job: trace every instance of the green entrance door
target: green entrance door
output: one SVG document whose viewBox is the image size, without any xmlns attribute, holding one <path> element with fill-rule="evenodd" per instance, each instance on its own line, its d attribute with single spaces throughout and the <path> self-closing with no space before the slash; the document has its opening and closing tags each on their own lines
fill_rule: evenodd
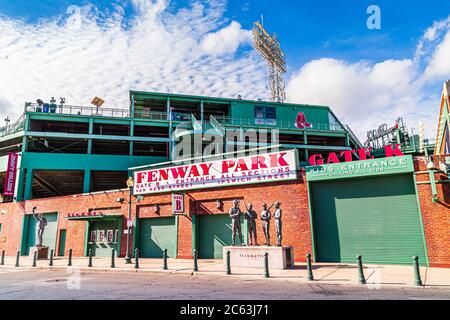
<svg viewBox="0 0 450 320">
<path fill-rule="evenodd" d="M 113 249 L 116 249 L 117 255 L 119 250 L 119 239 L 120 235 L 119 226 L 119 220 L 99 220 L 97 221 L 89 221 L 89 228 L 88 249 L 92 249 L 93 256 L 100 257 L 110 257 Z"/>
<path fill-rule="evenodd" d="M 168 249 L 168 258 L 176 258 L 177 252 L 177 233 L 175 217 L 169 217 L 165 218 L 159 218 L 139 219 L 139 244 L 140 256 L 144 258 L 162 258 L 164 249 Z"/>
<path fill-rule="evenodd" d="M 363 261 L 367 263 L 394 264 L 411 264 L 413 255 L 418 255 L 424 264 L 427 260 L 422 226 L 415 193 L 414 183 L 412 175 L 393 175 L 391 176 L 321 182 L 312 183 L 313 222 L 316 253 L 316 257 L 319 262 L 335 262 L 354 263 L 358 254 L 363 255 Z"/>
<path fill-rule="evenodd" d="M 47 219 L 47 225 L 45 228 L 43 235 L 43 245 L 49 247 L 49 254 L 51 249 L 55 250 L 57 231 L 57 221 L 58 217 L 57 213 L 50 213 L 42 215 Z M 27 240 L 26 255 L 29 255 L 30 248 L 35 246 L 37 243 L 38 223 L 36 219 L 31 215 L 29 217 L 29 221 L 27 235 L 28 239 Z"/>
<path fill-rule="evenodd" d="M 59 241 L 58 252 L 58 256 L 64 256 L 65 251 L 66 233 L 66 229 L 61 229 L 60 232 Z"/>
<path fill-rule="evenodd" d="M 198 245 L 199 257 L 203 259 L 222 259 L 223 255 L 223 247 L 232 245 L 232 229 L 230 215 L 202 215 L 197 217 L 198 219 Z M 244 224 L 241 222 L 241 228 L 245 242 L 246 236 L 244 230 Z M 238 237 L 236 235 L 236 243 L 240 244 Z"/>
</svg>

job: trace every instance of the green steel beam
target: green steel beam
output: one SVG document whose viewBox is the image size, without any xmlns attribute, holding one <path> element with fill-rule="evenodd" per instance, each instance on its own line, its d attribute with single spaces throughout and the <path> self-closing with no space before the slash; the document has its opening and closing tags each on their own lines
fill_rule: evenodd
<svg viewBox="0 0 450 320">
<path fill-rule="evenodd" d="M 27 152 L 22 154 L 22 168 L 42 170 L 82 170 L 117 171 L 127 171 L 130 167 L 146 165 L 154 163 L 167 162 L 167 157 L 155 157 L 135 156 L 131 157 L 127 155 L 123 156 L 117 155 L 105 155 L 83 154 L 65 154 L 43 153 L 35 153 Z"/>
<path fill-rule="evenodd" d="M 89 193 L 90 191 L 90 184 L 91 174 L 91 170 L 85 170 L 84 172 L 83 189 L 83 193 Z"/>
<path fill-rule="evenodd" d="M 31 132 L 26 133 L 26 136 L 36 137 L 53 138 L 79 139 L 88 139 L 103 140 L 124 141 L 128 141 L 151 142 L 160 142 L 164 143 L 169 142 L 169 138 L 163 138 L 141 137 L 120 136 L 106 135 L 82 134 L 59 133 L 55 132 L 33 132 L 29 131 Z"/>
</svg>

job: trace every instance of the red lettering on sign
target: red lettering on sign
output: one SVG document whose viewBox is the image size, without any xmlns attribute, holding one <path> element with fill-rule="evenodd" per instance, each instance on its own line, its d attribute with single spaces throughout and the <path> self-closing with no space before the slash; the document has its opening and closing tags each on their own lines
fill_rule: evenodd
<svg viewBox="0 0 450 320">
<path fill-rule="evenodd" d="M 257 156 L 251 158 L 252 162 L 252 170 L 265 169 L 269 167 L 265 164 L 266 158 L 263 156 Z"/>
<path fill-rule="evenodd" d="M 339 163 L 340 161 L 336 154 L 334 153 L 330 153 L 328 157 L 327 164 L 335 163 Z"/>
<path fill-rule="evenodd" d="M 272 167 L 281 167 L 290 166 L 284 158 L 284 155 L 285 157 L 287 153 L 285 152 L 283 153 L 278 154 L 280 155 L 275 154 L 271 154 L 270 157 L 271 168 Z"/>
<path fill-rule="evenodd" d="M 398 144 L 393 147 L 391 146 L 386 146 L 384 147 L 385 151 L 386 157 L 403 156 L 404 156 L 404 153 L 398 148 L 402 145 Z"/>
<path fill-rule="evenodd" d="M 232 160 L 226 160 L 228 161 L 223 161 L 222 164 L 222 173 L 228 173 L 230 168 L 235 166 L 235 162 Z"/>
<path fill-rule="evenodd" d="M 310 155 L 309 162 L 312 166 L 323 165 L 324 163 L 323 158 L 321 154 L 315 154 L 311 156 Z"/>
</svg>

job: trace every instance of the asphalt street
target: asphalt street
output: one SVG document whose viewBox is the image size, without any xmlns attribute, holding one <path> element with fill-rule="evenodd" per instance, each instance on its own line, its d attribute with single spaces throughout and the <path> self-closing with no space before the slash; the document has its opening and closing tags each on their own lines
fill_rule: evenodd
<svg viewBox="0 0 450 320">
<path fill-rule="evenodd" d="M 103 299 L 120 300 L 206 300 L 211 299 L 216 300 L 299 300 L 322 299 L 344 300 L 351 299 L 364 300 L 379 299 L 398 300 L 423 300 L 440 299 L 450 300 L 450 288 L 394 288 L 372 289 L 356 286 L 344 286 L 320 284 L 316 283 L 308 284 L 298 284 L 277 280 L 255 279 L 249 280 L 221 277 L 197 276 L 178 274 L 115 273 L 111 272 L 72 272 L 41 270 L 27 270 L 1 269 L 0 274 L 0 300 L 34 299 L 45 300 L 70 300 L 74 299 L 91 300 Z"/>
</svg>

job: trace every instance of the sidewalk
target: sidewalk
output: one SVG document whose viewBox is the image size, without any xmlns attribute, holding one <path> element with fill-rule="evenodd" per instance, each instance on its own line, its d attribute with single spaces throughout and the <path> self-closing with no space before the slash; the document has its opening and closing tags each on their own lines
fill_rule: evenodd
<svg viewBox="0 0 450 320">
<path fill-rule="evenodd" d="M 111 258 L 93 258 L 93 268 L 88 268 L 88 257 L 72 259 L 72 268 L 78 268 L 83 272 L 93 271 L 98 272 L 118 272 L 170 274 L 183 274 L 201 276 L 210 276 L 233 277 L 248 280 L 264 279 L 264 269 L 240 268 L 231 268 L 232 275 L 226 275 L 226 269 L 221 260 L 198 260 L 198 272 L 193 272 L 193 260 L 182 260 L 168 259 L 168 270 L 163 270 L 163 259 L 139 259 L 139 269 L 135 269 L 134 264 L 125 264 L 124 258 L 115 258 L 116 268 L 111 268 Z M 306 278 L 307 274 L 305 264 L 297 263 L 294 269 L 284 270 L 269 270 L 270 278 L 265 281 L 287 281 L 299 283 L 333 284 L 344 285 L 359 285 L 357 265 L 343 264 L 325 264 L 321 263 L 313 265 L 314 282 L 308 282 Z M 395 287 L 414 287 L 414 272 L 412 266 L 375 265 L 364 265 L 364 272 L 368 288 Z M 5 257 L 5 265 L 0 266 L 0 273 L 3 269 L 26 270 L 30 269 L 55 270 L 67 270 L 68 257 L 54 257 L 54 267 L 49 267 L 49 261 L 37 261 L 37 268 L 32 268 L 32 258 L 27 256 L 20 256 L 19 267 L 15 268 L 15 257 Z M 425 288 L 438 288 L 450 290 L 450 269 L 420 267 L 421 278 Z"/>
</svg>

